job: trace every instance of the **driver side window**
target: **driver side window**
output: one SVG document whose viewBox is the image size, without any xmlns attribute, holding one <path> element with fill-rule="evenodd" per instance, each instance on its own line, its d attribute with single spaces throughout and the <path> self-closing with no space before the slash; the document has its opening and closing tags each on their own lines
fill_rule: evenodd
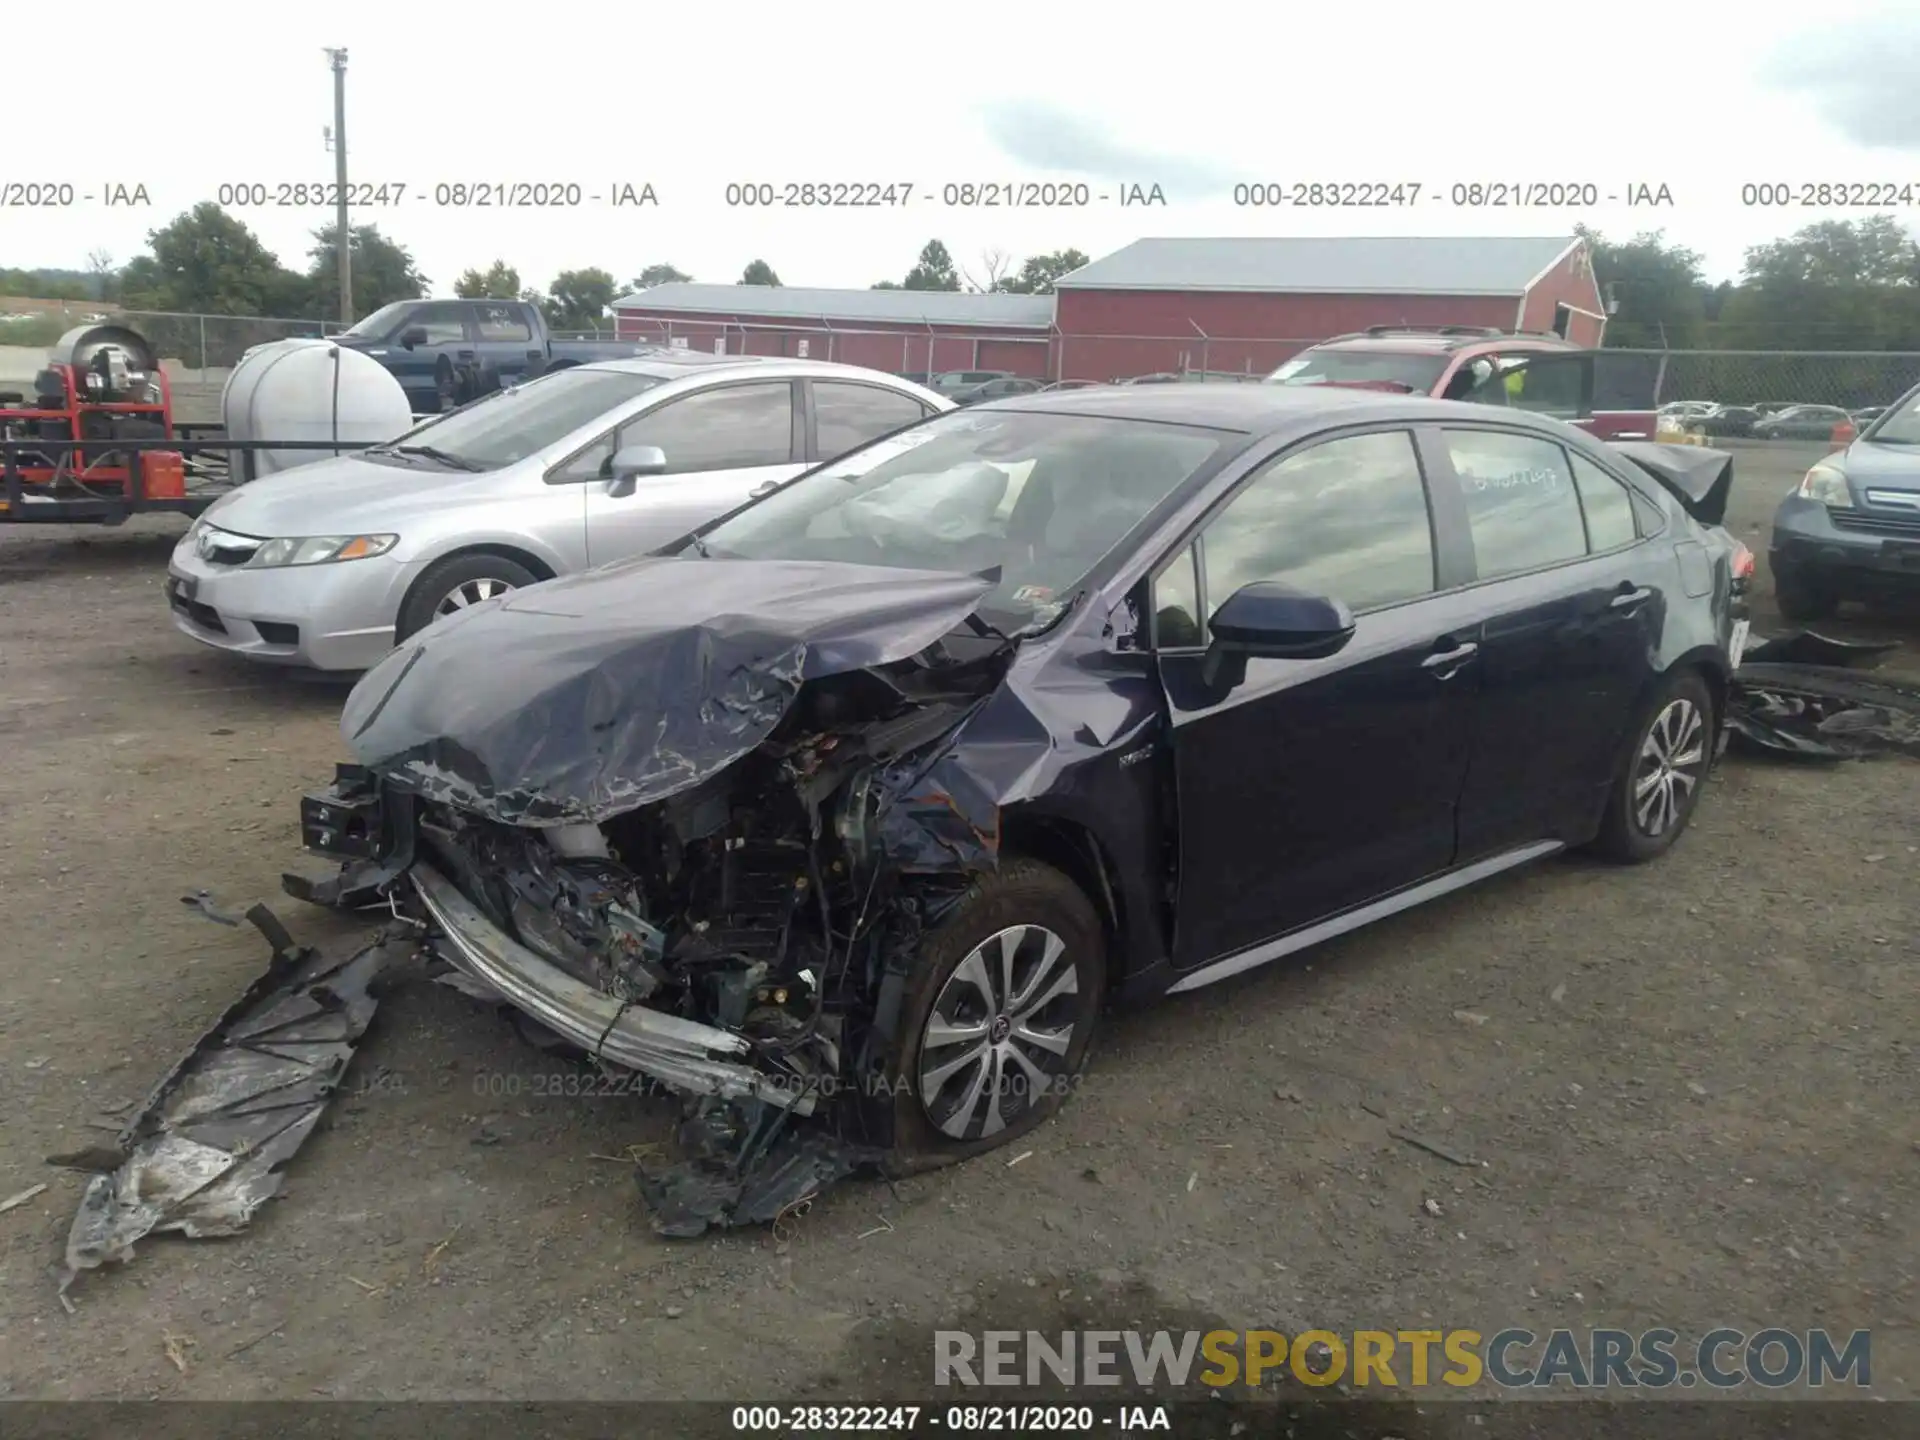
<svg viewBox="0 0 1920 1440">
<path fill-rule="evenodd" d="M 1338 438 L 1281 457 L 1260 468 L 1204 528 L 1197 543 L 1155 577 L 1152 590 L 1157 644 L 1166 648 L 1207 644 L 1207 627 L 1193 617 L 1210 616 L 1234 592 L 1255 581 L 1279 581 L 1310 594 L 1338 599 L 1357 613 L 1432 594 L 1436 583 L 1434 549 L 1425 483 L 1410 432 L 1399 430 Z"/>
</svg>

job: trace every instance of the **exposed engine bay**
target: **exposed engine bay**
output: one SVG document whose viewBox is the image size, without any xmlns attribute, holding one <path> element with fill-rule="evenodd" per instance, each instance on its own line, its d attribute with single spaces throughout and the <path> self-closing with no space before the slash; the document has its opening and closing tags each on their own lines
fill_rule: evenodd
<svg viewBox="0 0 1920 1440">
<path fill-rule="evenodd" d="M 520 947 L 612 1007 L 596 1036 L 573 1004 L 563 1025 L 526 993 L 503 994 L 523 1032 L 607 1066 L 637 1068 L 686 1098 L 679 1164 L 639 1176 L 659 1230 L 694 1235 L 714 1224 L 757 1224 L 889 1150 L 891 1019 L 923 933 L 996 857 L 998 807 L 948 755 L 953 736 L 999 684 L 1014 648 L 1001 637 L 957 633 L 898 661 L 804 681 L 764 741 L 734 762 L 664 798 L 587 823 L 517 824 L 455 803 L 411 797 L 363 766 L 343 766 L 334 790 L 306 807 L 309 849 L 358 856 L 332 885 L 307 885 L 303 898 L 348 906 L 404 901 L 409 891 L 425 904 L 428 949 L 464 975 L 462 988 L 483 995 L 500 975 L 472 963 Z M 647 1049 L 663 1018 L 677 1026 L 672 1054 Z M 630 1020 L 653 1028 L 636 1037 L 619 1027 Z"/>
<path fill-rule="evenodd" d="M 693 788 L 598 825 L 512 826 L 431 805 L 420 815 L 419 843 L 472 901 L 528 948 L 582 982 L 622 1000 L 738 1031 L 753 1041 L 759 1058 L 799 1079 L 838 1076 L 849 1027 L 877 986 L 879 961 L 873 942 L 909 878 L 887 860 L 882 832 L 912 822 L 894 812 L 913 792 L 911 763 L 892 769 L 954 728 L 993 678 L 992 668 L 909 665 L 884 673 L 856 672 L 809 685 L 774 736 L 743 760 Z M 969 847 L 981 859 L 991 839 L 968 832 Z"/>
</svg>

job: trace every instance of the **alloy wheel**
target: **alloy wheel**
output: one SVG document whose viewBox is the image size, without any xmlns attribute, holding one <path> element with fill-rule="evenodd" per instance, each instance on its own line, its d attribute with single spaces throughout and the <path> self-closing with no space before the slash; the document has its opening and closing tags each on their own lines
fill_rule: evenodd
<svg viewBox="0 0 1920 1440">
<path fill-rule="evenodd" d="M 1085 1016 L 1076 967 L 1061 937 L 1038 925 L 1016 925 L 995 933 L 973 948 L 952 971 L 932 1006 L 921 1035 L 918 1094 L 928 1120 L 951 1140 L 977 1140 L 997 1134 L 1061 1085 L 1078 1028 Z"/>
<path fill-rule="evenodd" d="M 448 616 L 470 606 L 508 593 L 516 587 L 500 578 L 480 577 L 464 581 L 444 596 L 435 609 L 436 618 Z"/>
<path fill-rule="evenodd" d="M 1653 720 L 1640 751 L 1632 785 L 1631 810 L 1636 827 L 1651 839 L 1661 837 L 1680 823 L 1702 777 L 1707 756 L 1704 716 L 1691 699 L 1677 698 L 1669 702 Z"/>
</svg>

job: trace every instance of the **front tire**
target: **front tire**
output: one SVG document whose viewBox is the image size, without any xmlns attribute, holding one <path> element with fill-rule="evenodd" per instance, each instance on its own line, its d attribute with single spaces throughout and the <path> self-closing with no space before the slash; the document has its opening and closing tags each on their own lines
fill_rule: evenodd
<svg viewBox="0 0 1920 1440">
<path fill-rule="evenodd" d="M 1594 850 L 1605 858 L 1622 863 L 1645 863 L 1671 848 L 1687 826 L 1697 806 L 1714 756 L 1718 721 L 1711 692 L 1699 672 L 1688 670 L 1665 679 L 1636 720 L 1633 743 L 1608 803 Z"/>
<path fill-rule="evenodd" d="M 1018 1139 L 1055 1114 L 1078 1083 L 1093 1045 L 1106 983 L 1105 933 L 1098 916 L 1083 892 L 1066 875 L 1035 861 L 1016 858 L 978 881 L 929 938 L 901 1009 L 899 1050 L 890 1075 L 894 1099 L 892 1169 L 909 1173 L 969 1158 Z"/>
<path fill-rule="evenodd" d="M 498 555 L 472 552 L 449 556 L 428 567 L 415 583 L 400 611 L 395 641 L 407 640 L 437 619 L 539 581 L 539 577 L 522 564 Z"/>
</svg>

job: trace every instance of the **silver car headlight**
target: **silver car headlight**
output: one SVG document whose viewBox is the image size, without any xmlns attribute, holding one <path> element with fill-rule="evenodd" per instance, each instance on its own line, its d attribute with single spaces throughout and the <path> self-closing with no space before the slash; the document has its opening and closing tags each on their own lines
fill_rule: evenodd
<svg viewBox="0 0 1920 1440">
<path fill-rule="evenodd" d="M 274 538 L 263 542 L 253 556 L 246 561 L 245 568 L 275 568 L 336 562 L 375 557 L 387 553 L 397 544 L 399 538 L 395 533 Z"/>
<path fill-rule="evenodd" d="M 1831 465 L 1820 463 L 1810 468 L 1797 488 L 1797 493 L 1802 497 L 1833 508 L 1853 508 L 1853 498 L 1844 472 Z"/>
</svg>

